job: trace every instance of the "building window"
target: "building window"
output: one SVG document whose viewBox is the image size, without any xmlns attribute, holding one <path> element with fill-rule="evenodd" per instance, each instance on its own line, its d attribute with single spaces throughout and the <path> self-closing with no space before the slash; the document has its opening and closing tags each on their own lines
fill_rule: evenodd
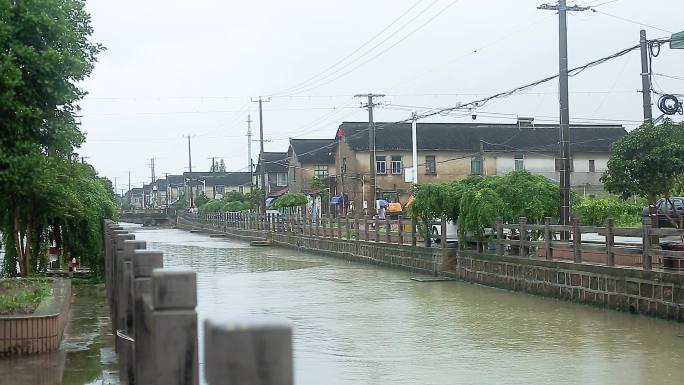
<svg viewBox="0 0 684 385">
<path fill-rule="evenodd" d="M 471 159 L 471 175 L 482 175 L 482 165 L 481 158 L 479 157 L 474 157 L 472 158 Z"/>
<path fill-rule="evenodd" d="M 244 193 L 244 186 L 239 186 L 239 193 L 242 194 Z"/>
<path fill-rule="evenodd" d="M 514 161 L 515 167 L 515 171 L 518 171 L 525 170 L 524 163 L 524 156 L 522 155 L 515 155 Z"/>
<path fill-rule="evenodd" d="M 428 175 L 435 175 L 436 173 L 436 160 L 434 155 L 429 155 L 425 156 L 425 173 Z"/>
<path fill-rule="evenodd" d="M 329 173 L 329 166 L 327 165 L 315 165 L 314 170 L 314 176 L 320 179 L 323 179 L 328 177 Z"/>
<path fill-rule="evenodd" d="M 402 160 L 400 155 L 392 155 L 391 158 L 391 173 L 394 175 L 401 175 L 402 173 Z"/>
<path fill-rule="evenodd" d="M 293 179 L 292 177 L 293 182 L 296 182 L 296 175 L 297 171 L 296 167 L 292 166 L 292 173 Z"/>
<path fill-rule="evenodd" d="M 225 186 L 223 185 L 217 185 L 213 188 L 215 188 L 215 194 L 219 194 L 223 195 L 225 192 Z"/>
<path fill-rule="evenodd" d="M 383 175 L 387 174 L 386 165 L 386 157 L 384 156 L 376 156 L 376 174 Z"/>
<path fill-rule="evenodd" d="M 589 172 L 593 173 L 596 172 L 595 165 L 595 160 L 589 160 Z"/>
<path fill-rule="evenodd" d="M 280 187 L 287 186 L 287 173 L 277 173 L 276 176 L 276 185 Z"/>
</svg>

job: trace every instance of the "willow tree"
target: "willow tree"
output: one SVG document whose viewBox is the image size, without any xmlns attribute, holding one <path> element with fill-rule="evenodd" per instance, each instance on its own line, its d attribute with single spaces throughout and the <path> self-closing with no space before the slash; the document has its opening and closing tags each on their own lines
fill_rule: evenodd
<svg viewBox="0 0 684 385">
<path fill-rule="evenodd" d="M 76 120 L 77 103 L 85 94 L 77 85 L 91 73 L 96 55 L 103 47 L 88 41 L 92 31 L 84 0 L 0 0 L 0 107 L 0 213 L 0 227 L 10 251 L 6 272 L 12 274 L 12 257 L 18 259 L 22 275 L 30 275 L 36 266 L 36 259 L 43 254 L 45 232 L 49 216 L 65 208 L 67 203 L 57 198 L 72 180 L 63 171 L 72 162 L 73 151 L 83 143 L 84 137 Z"/>
</svg>

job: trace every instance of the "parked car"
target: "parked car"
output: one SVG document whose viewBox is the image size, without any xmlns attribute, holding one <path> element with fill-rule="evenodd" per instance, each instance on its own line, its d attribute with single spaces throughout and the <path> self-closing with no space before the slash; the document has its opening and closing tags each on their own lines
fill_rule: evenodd
<svg viewBox="0 0 684 385">
<path fill-rule="evenodd" d="M 670 197 L 669 202 L 664 198 L 659 199 L 656 203 L 656 207 L 658 219 L 658 227 L 672 227 L 672 224 L 668 218 L 668 216 L 672 218 L 676 221 L 680 221 L 680 216 L 684 217 L 684 197 Z M 649 217 L 649 207 L 643 208 L 642 217 Z"/>
</svg>

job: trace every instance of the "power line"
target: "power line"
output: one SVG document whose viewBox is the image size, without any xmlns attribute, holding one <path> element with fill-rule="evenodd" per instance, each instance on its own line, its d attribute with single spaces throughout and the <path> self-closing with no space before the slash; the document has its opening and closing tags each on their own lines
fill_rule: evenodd
<svg viewBox="0 0 684 385">
<path fill-rule="evenodd" d="M 347 71 L 331 79 L 305 89 L 300 92 L 310 91 L 311 90 L 330 83 L 339 79 L 353 72 L 366 64 L 382 55 L 402 42 L 412 35 L 420 30 L 430 23 L 435 19 L 446 11 L 460 0 L 453 0 L 438 12 L 416 28 L 398 40 L 388 47 L 384 49 L 368 59 L 362 62 L 358 65 Z"/>
<path fill-rule="evenodd" d="M 296 90 L 309 83 L 315 80 L 320 76 L 325 74 L 339 65 L 345 62 L 369 44 L 388 30 L 395 24 L 425 0 L 419 0 L 411 6 L 398 17 L 396 18 L 379 32 L 362 44 L 350 53 L 322 71 L 302 82 L 281 92 L 276 92 L 271 96 L 280 96 L 285 93 Z M 409 23 L 406 23 L 393 33 L 395 33 L 406 27 Z M 362 55 L 363 56 L 378 46 L 376 45 L 367 52 Z"/>
<path fill-rule="evenodd" d="M 627 18 L 616 15 L 611 14 L 603 11 L 597 10 L 592 7 L 593 12 L 602 14 L 613 18 L 641 26 L 650 28 L 671 34 L 674 34 L 674 32 L 658 27 Z"/>
</svg>

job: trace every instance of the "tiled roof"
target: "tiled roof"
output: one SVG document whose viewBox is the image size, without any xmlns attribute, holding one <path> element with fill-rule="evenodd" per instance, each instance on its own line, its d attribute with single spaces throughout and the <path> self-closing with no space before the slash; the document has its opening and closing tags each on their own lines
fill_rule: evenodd
<svg viewBox="0 0 684 385">
<path fill-rule="evenodd" d="M 260 154 L 258 164 L 256 169 L 259 173 L 263 162 L 266 173 L 286 173 L 288 168 L 288 163 L 287 158 L 288 156 L 286 152 L 265 152 L 262 154 Z"/>
<path fill-rule="evenodd" d="M 296 155 L 300 163 L 305 164 L 330 164 L 334 163 L 336 142 L 334 139 L 290 139 L 290 144 L 291 148 Z"/>
<path fill-rule="evenodd" d="M 485 151 L 513 152 L 520 151 L 557 152 L 559 139 L 559 125 L 535 125 L 529 128 L 521 128 L 516 124 L 445 123 L 417 123 L 417 146 L 419 150 L 479 151 L 481 140 Z M 573 125 L 570 130 L 571 151 L 582 152 L 608 152 L 612 143 L 626 134 L 624 127 L 619 125 Z M 376 122 L 376 150 L 397 150 L 410 151 L 412 143 L 411 123 L 388 123 Z M 343 122 L 342 127 L 348 143 L 355 151 L 368 151 L 368 122 Z"/>
</svg>

